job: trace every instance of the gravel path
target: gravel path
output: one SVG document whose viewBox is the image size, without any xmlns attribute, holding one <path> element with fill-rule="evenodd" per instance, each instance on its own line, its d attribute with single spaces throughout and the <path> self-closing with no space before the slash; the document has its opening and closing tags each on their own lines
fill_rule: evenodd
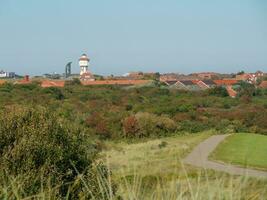
<svg viewBox="0 0 267 200">
<path fill-rule="evenodd" d="M 267 172 L 265 171 L 256 170 L 252 169 L 248 169 L 231 165 L 219 163 L 211 161 L 208 160 L 208 157 L 212 151 L 216 148 L 218 144 L 224 140 L 225 138 L 229 136 L 230 135 L 214 135 L 216 136 L 212 136 L 198 145 L 183 161 L 186 165 L 187 164 L 208 169 L 212 169 L 214 170 L 226 172 L 233 175 L 242 175 L 256 177 L 267 178 Z"/>
</svg>

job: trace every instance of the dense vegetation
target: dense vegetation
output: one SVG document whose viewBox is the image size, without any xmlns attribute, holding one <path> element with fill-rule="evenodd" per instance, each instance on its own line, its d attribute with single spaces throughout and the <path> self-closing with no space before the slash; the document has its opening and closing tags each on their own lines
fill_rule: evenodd
<svg viewBox="0 0 267 200">
<path fill-rule="evenodd" d="M 228 97 L 224 88 L 216 88 L 205 91 L 192 92 L 170 89 L 158 84 L 148 87 L 90 86 L 83 86 L 77 81 L 71 81 L 63 88 L 41 88 L 38 82 L 24 85 L 15 85 L 8 83 L 0 86 L 0 186 L 7 191 L 11 189 L 9 185 L 10 177 L 14 177 L 15 182 L 19 181 L 18 193 L 22 194 L 21 198 L 53 188 L 54 196 L 74 198 L 82 197 L 87 199 L 95 197 L 108 198 L 97 178 L 97 172 L 101 167 L 101 179 L 109 179 L 106 167 L 100 163 L 96 164 L 99 152 L 104 148 L 103 141 L 111 141 L 125 139 L 156 138 L 180 134 L 185 132 L 194 133 L 212 129 L 220 133 L 239 132 L 253 132 L 267 135 L 267 126 L 266 122 L 267 112 L 266 91 L 249 87 L 245 84 L 238 87 L 239 95 L 236 99 Z M 109 195 L 113 193 L 116 187 L 112 185 L 110 190 Z M 4 198 L 3 193 L 0 189 L 0 198 Z M 99 181 L 105 184 L 107 181 Z"/>
<path fill-rule="evenodd" d="M 175 90 L 170 90 L 161 86 L 134 88 L 122 88 L 118 86 L 82 86 L 75 82 L 69 84 L 63 88 L 40 88 L 38 84 L 18 85 L 7 84 L 0 86 L 0 106 L 3 107 L 13 105 L 33 107 L 37 105 L 42 106 L 55 112 L 61 118 L 73 123 L 77 126 L 87 129 L 88 133 L 101 139 L 106 138 L 141 137 L 153 136 L 157 137 L 183 131 L 192 132 L 197 132 L 211 129 L 215 129 L 221 132 L 255 132 L 267 134 L 267 125 L 265 121 L 267 114 L 267 92 L 264 90 L 257 90 L 247 85 L 239 87 L 240 97 L 234 99 L 226 96 L 224 89 L 216 88 L 207 91 L 191 92 Z"/>
</svg>

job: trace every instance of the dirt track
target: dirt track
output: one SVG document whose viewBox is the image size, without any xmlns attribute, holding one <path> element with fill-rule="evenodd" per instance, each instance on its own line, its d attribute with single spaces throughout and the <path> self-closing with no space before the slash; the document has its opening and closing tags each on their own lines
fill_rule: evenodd
<svg viewBox="0 0 267 200">
<path fill-rule="evenodd" d="M 211 161 L 208 160 L 208 157 L 212 151 L 216 148 L 218 144 L 224 140 L 225 138 L 229 136 L 230 135 L 214 135 L 216 136 L 212 136 L 201 143 L 182 161 L 186 164 L 187 164 L 208 169 L 212 169 L 214 170 L 226 172 L 233 175 L 242 175 L 256 177 L 267 178 L 267 172 L 258 170 L 244 168 L 231 165 L 224 164 Z"/>
</svg>

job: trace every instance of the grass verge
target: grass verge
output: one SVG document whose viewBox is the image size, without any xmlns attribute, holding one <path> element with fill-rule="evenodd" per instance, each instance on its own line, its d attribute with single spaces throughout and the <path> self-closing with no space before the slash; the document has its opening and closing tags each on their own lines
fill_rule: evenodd
<svg viewBox="0 0 267 200">
<path fill-rule="evenodd" d="M 241 166 L 250 168 L 254 168 L 263 170 L 267 170 L 267 136 L 255 134 L 247 133 L 237 133 L 239 134 L 234 134 L 225 139 L 215 150 L 211 155 L 210 158 L 214 160 L 221 161 L 227 163 Z"/>
</svg>

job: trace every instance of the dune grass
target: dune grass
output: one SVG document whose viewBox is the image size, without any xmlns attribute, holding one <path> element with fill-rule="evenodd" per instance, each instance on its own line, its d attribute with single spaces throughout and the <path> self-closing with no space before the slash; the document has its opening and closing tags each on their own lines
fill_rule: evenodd
<svg viewBox="0 0 267 200">
<path fill-rule="evenodd" d="M 181 135 L 159 139 L 150 140 L 134 144 L 127 144 L 126 142 L 114 143 L 107 143 L 108 150 L 103 153 L 103 157 L 105 157 L 112 172 L 112 177 L 118 186 L 118 193 L 124 199 L 134 200 L 137 199 L 198 199 L 232 199 L 264 199 L 267 195 L 267 188 L 265 180 L 259 180 L 247 177 L 231 176 L 225 173 L 217 172 L 210 170 L 201 169 L 183 165 L 181 160 L 199 143 L 210 136 L 213 132 L 205 132 L 205 133 L 186 135 Z"/>
<path fill-rule="evenodd" d="M 98 182 L 97 186 L 100 192 L 99 196 L 90 198 L 96 200 L 101 199 L 116 200 L 120 199 L 129 200 L 147 200 L 145 199 L 161 200 L 165 199 L 172 200 L 233 200 L 250 199 L 265 200 L 267 195 L 267 180 L 259 180 L 247 177 L 235 176 L 203 169 L 198 169 L 183 165 L 181 159 L 189 153 L 194 146 L 212 134 L 210 131 L 205 133 L 190 135 L 183 135 L 159 139 L 145 141 L 133 144 L 129 144 L 125 142 L 114 143 L 113 141 L 106 144 L 107 149 L 103 154 L 103 160 L 108 167 L 108 171 L 97 170 L 96 181 Z M 25 199 L 33 199 L 44 200 L 48 199 L 55 200 L 60 199 L 57 195 L 57 187 L 45 187 L 46 183 L 44 183 L 44 187 L 33 196 L 25 197 L 23 191 L 19 178 L 6 177 L 2 177 L 0 172 L 0 178 L 3 178 L 7 181 L 2 181 L 3 185 L 0 185 L 0 199 L 16 199 L 20 200 Z M 69 183 L 69 191 L 64 199 L 72 199 L 71 194 L 79 184 L 86 185 L 85 190 L 79 195 L 79 199 L 87 199 L 87 193 L 92 193 L 93 186 L 83 178 L 83 174 L 79 174 L 78 178 L 73 183 Z M 107 179 L 103 174 L 108 173 Z M 116 185 L 115 192 L 113 185 Z"/>
<path fill-rule="evenodd" d="M 108 160 L 111 169 L 116 178 L 119 178 L 126 175 L 132 175 L 137 173 L 142 176 L 154 175 L 167 176 L 173 175 L 178 167 L 181 167 L 180 162 L 180 158 L 183 158 L 186 154 L 190 152 L 194 146 L 210 136 L 212 132 L 205 132 L 205 133 L 186 135 L 180 135 L 176 136 L 150 140 L 142 142 L 131 144 L 127 144 L 126 142 L 114 143 L 108 143 L 107 146 L 108 150 L 103 154 Z"/>
<path fill-rule="evenodd" d="M 220 144 L 212 154 L 210 158 L 215 160 L 246 167 L 264 169 L 262 170 L 267 170 L 267 136 L 254 134 L 243 133 L 239 133 L 230 136 L 224 141 Z"/>
</svg>

